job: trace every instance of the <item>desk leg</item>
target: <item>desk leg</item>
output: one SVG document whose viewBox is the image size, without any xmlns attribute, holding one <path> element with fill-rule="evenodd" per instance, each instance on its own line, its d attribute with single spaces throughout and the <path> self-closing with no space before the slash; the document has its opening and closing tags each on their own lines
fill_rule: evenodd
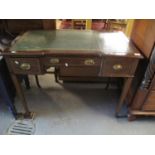
<svg viewBox="0 0 155 155">
<path fill-rule="evenodd" d="M 16 119 L 17 112 L 13 102 L 13 98 L 12 100 L 10 96 L 8 93 L 7 89 L 5 85 L 5 83 L 1 76 L 0 74 L 0 89 L 2 96 L 1 96 L 6 104 L 10 107 L 9 108 L 13 114 Z"/>
<path fill-rule="evenodd" d="M 13 74 L 11 74 L 12 79 L 14 83 L 17 93 L 20 98 L 25 111 L 25 113 L 24 114 L 18 113 L 17 112 L 17 117 L 32 118 L 32 114 L 29 110 L 27 104 L 24 94 L 19 81 L 17 77 L 17 75 Z"/>
<path fill-rule="evenodd" d="M 130 88 L 131 84 L 133 78 L 129 77 L 131 78 L 125 78 L 125 82 L 123 88 L 119 101 L 119 102 L 116 108 L 116 115 L 115 113 L 116 117 L 119 117 L 119 113 L 123 105 L 128 92 Z"/>
</svg>

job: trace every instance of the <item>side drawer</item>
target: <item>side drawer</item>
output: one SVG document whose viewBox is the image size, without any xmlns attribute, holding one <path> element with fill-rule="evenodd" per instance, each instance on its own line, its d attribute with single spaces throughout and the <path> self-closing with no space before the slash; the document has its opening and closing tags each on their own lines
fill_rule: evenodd
<svg viewBox="0 0 155 155">
<path fill-rule="evenodd" d="M 155 91 L 150 91 L 144 104 L 142 108 L 143 110 L 150 111 L 155 111 Z"/>
<path fill-rule="evenodd" d="M 10 71 L 16 74 L 41 74 L 41 67 L 39 58 L 8 58 L 7 61 L 7 63 L 9 67 Z"/>
<path fill-rule="evenodd" d="M 134 76 L 134 73 L 136 69 L 138 63 L 138 59 L 127 58 L 121 57 L 105 57 L 102 68 L 101 76 L 105 76 L 120 77 L 129 77 Z"/>
</svg>

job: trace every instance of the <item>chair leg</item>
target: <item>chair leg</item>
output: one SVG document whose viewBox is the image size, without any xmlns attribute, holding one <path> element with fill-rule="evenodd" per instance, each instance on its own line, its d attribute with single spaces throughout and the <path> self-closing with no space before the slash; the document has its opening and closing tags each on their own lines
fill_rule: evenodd
<svg viewBox="0 0 155 155">
<path fill-rule="evenodd" d="M 110 86 L 111 78 L 109 77 L 107 82 L 106 85 L 105 90 L 108 90 L 109 86 Z"/>
<path fill-rule="evenodd" d="M 37 75 L 35 75 L 36 83 L 39 89 L 40 88 L 41 88 L 39 81 L 39 79 Z"/>
<path fill-rule="evenodd" d="M 23 76 L 26 88 L 26 89 L 30 89 L 30 84 L 29 80 L 28 75 L 25 75 Z"/>
<path fill-rule="evenodd" d="M 55 82 L 58 83 L 59 83 L 58 76 L 58 70 L 59 69 L 55 68 L 54 77 L 55 75 Z"/>
</svg>

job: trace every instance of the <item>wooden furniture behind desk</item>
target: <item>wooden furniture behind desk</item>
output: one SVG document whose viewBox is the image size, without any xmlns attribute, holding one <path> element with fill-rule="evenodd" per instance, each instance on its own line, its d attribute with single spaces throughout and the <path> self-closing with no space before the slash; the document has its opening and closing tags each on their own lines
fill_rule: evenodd
<svg viewBox="0 0 155 155">
<path fill-rule="evenodd" d="M 20 34 L 29 30 L 55 30 L 56 28 L 56 23 L 55 19 L 5 19 L 7 20 L 1 19 L 0 22 L 1 23 L 0 28 L 14 35 L 14 34 L 17 35 L 15 34 Z"/>
<path fill-rule="evenodd" d="M 118 117 L 122 104 L 124 103 L 137 67 L 139 60 L 143 58 L 142 56 L 133 44 L 127 38 L 122 32 L 110 33 L 106 33 L 93 31 L 89 31 L 83 30 L 84 31 L 74 30 L 58 30 L 54 31 L 31 31 L 27 32 L 20 37 L 14 44 L 11 48 L 2 53 L 4 56 L 10 70 L 11 75 L 17 90 L 19 96 L 22 102 L 25 109 L 25 117 L 31 117 L 31 114 L 29 110 L 21 87 L 16 75 L 21 74 L 30 74 L 37 75 L 41 74 L 52 73 L 47 70 L 51 67 L 56 68 L 58 76 L 65 77 L 86 77 L 88 76 L 93 78 L 100 77 L 117 77 L 124 78 L 124 84 L 118 105 L 116 109 L 116 114 Z"/>
<path fill-rule="evenodd" d="M 137 74 L 136 77 L 137 83 L 139 80 L 139 86 L 134 88 L 136 89 L 135 94 L 130 105 L 130 115 L 129 119 L 132 120 L 136 118 L 136 116 L 141 115 L 154 115 L 155 117 L 155 95 L 154 91 L 155 85 L 154 80 L 155 82 L 155 76 L 154 78 L 155 70 L 154 66 L 155 64 L 155 58 L 152 58 L 151 55 L 155 57 L 155 20 L 142 20 L 138 19 L 140 20 L 135 20 L 135 21 L 131 37 L 132 40 L 135 44 L 141 51 L 144 54 L 145 58 L 145 60 L 149 63 L 145 63 L 145 65 L 141 65 L 139 69 L 144 72 L 142 73 L 144 74 Z M 145 81 L 145 86 L 143 86 L 143 84 Z M 147 68 L 146 72 L 145 73 L 146 66 Z M 148 68 L 147 66 L 148 64 Z"/>
<path fill-rule="evenodd" d="M 134 98 L 130 108 L 130 120 L 135 119 L 137 115 L 150 115 L 155 116 L 155 46 L 154 49 L 145 73 L 142 81 L 141 82 L 139 87 Z"/>
<path fill-rule="evenodd" d="M 136 45 L 146 57 L 147 58 L 149 58 L 153 49 L 153 48 L 155 41 L 155 19 L 150 20 L 144 19 L 138 19 L 140 20 L 135 20 L 134 25 L 131 36 L 131 38 Z"/>
</svg>

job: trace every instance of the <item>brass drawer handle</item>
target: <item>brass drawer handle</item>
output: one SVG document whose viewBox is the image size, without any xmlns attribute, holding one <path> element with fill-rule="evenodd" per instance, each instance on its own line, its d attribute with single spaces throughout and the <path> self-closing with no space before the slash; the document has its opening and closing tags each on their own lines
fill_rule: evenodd
<svg viewBox="0 0 155 155">
<path fill-rule="evenodd" d="M 50 61 L 51 64 L 58 64 L 59 63 L 59 59 L 57 58 L 51 58 Z"/>
<path fill-rule="evenodd" d="M 115 64 L 114 66 L 113 64 L 113 69 L 116 70 L 122 70 L 123 66 L 120 64 Z"/>
<path fill-rule="evenodd" d="M 28 63 L 22 63 L 20 66 L 21 69 L 24 70 L 30 70 L 31 69 L 31 65 Z"/>
<path fill-rule="evenodd" d="M 94 65 L 95 63 L 96 62 L 92 59 L 86 59 L 84 62 L 85 65 Z"/>
</svg>

